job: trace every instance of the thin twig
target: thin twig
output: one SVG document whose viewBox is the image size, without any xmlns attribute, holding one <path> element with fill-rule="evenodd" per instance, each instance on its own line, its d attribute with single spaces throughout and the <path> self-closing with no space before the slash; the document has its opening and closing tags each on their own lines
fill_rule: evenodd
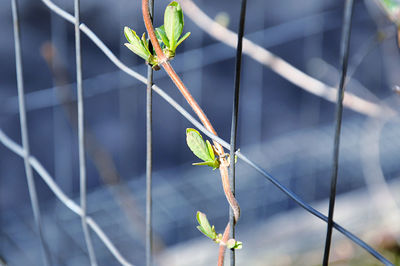
<svg viewBox="0 0 400 266">
<path fill-rule="evenodd" d="M 337 89 L 327 85 L 301 71 L 283 59 L 265 49 L 259 45 L 245 38 L 243 39 L 243 53 L 269 68 L 279 75 L 295 85 L 311 93 L 331 102 L 335 102 L 337 98 Z M 186 15 L 199 27 L 216 39 L 235 49 L 237 37 L 235 33 L 217 23 L 208 16 L 191 0 L 181 0 L 180 2 Z M 348 92 L 345 92 L 343 104 L 354 111 L 361 113 L 368 116 L 379 117 L 391 116 L 395 114 L 393 110 L 389 110 L 374 103 L 368 101 Z"/>
<path fill-rule="evenodd" d="M 327 230 L 323 261 L 324 266 L 328 265 L 331 242 L 333 223 L 333 218 L 336 194 L 336 187 L 338 175 L 339 159 L 340 136 L 343 111 L 343 101 L 348 62 L 351 31 L 352 16 L 353 12 L 354 0 L 346 0 L 344 11 L 343 29 L 342 31 L 340 56 L 341 60 L 342 71 L 339 85 L 336 108 L 336 121 L 334 141 L 333 159 L 332 164 L 331 186 L 329 203 L 328 218 Z"/>
<path fill-rule="evenodd" d="M 20 36 L 19 13 L 17 0 L 11 0 L 12 10 L 13 25 L 14 37 L 15 57 L 16 65 L 17 87 L 18 93 L 19 115 L 20 121 L 21 135 L 24 152 L 23 156 L 24 160 L 24 164 L 28 187 L 29 194 L 35 223 L 38 233 L 43 259 L 45 265 L 51 265 L 51 259 L 48 247 L 43 235 L 40 208 L 36 188 L 35 182 L 31 166 L 28 161 L 30 154 L 30 150 L 26 111 L 24 85 L 23 73 L 22 54 Z"/>
<path fill-rule="evenodd" d="M 78 133 L 79 155 L 80 186 L 80 202 L 82 210 L 82 215 L 81 220 L 84 236 L 85 241 L 88 251 L 90 262 L 92 266 L 97 266 L 96 258 L 88 227 L 86 221 L 87 202 L 86 197 L 86 178 L 87 180 L 86 173 L 85 142 L 84 119 L 84 109 L 82 79 L 81 51 L 80 36 L 79 24 L 80 14 L 80 0 L 74 0 L 75 30 L 75 41 L 76 63 L 77 87 L 77 92 L 78 100 L 77 98 L 78 116 Z"/>
</svg>

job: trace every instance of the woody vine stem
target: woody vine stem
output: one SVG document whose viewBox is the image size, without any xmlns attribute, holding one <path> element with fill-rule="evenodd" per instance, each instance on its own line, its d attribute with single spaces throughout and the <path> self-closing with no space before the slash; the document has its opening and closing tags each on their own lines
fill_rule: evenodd
<svg viewBox="0 0 400 266">
<path fill-rule="evenodd" d="M 149 5 L 148 0 L 142 0 L 142 12 L 145 26 L 152 44 L 156 53 L 158 60 L 158 64 L 162 66 L 184 97 L 196 114 L 204 126 L 211 132 L 217 136 L 217 134 L 214 128 L 202 109 L 195 100 L 175 71 L 169 62 L 167 57 L 164 53 L 157 39 L 149 12 Z M 229 183 L 228 170 L 229 163 L 223 148 L 217 141 L 213 141 L 221 163 L 219 168 L 223 187 L 225 195 L 234 213 L 235 223 L 237 222 L 240 216 L 240 208 L 233 194 Z M 225 229 L 222 240 L 224 242 L 228 241 L 229 223 L 228 223 Z M 223 256 L 220 249 L 218 264 L 223 265 Z M 223 251 L 225 251 L 223 247 Z"/>
</svg>

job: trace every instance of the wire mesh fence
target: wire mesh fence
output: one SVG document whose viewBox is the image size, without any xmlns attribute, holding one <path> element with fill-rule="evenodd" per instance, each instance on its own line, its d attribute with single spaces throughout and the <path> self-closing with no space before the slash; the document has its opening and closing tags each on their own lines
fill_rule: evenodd
<svg viewBox="0 0 400 266">
<path fill-rule="evenodd" d="M 152 84 L 152 72 L 150 66 L 147 78 L 134 71 L 121 61 L 103 42 L 92 30 L 80 21 L 79 1 L 74 1 L 75 11 L 73 16 L 49 0 L 42 0 L 43 4 L 56 14 L 75 26 L 77 86 L 78 90 L 77 115 L 79 157 L 80 181 L 80 206 L 64 192 L 45 168 L 30 152 L 28 137 L 23 74 L 22 67 L 21 45 L 19 28 L 18 7 L 16 0 L 12 0 L 16 58 L 19 114 L 21 125 L 22 145 L 18 144 L 2 131 L 0 131 L 0 141 L 11 151 L 24 159 L 26 173 L 36 228 L 42 249 L 42 263 L 46 265 L 67 264 L 64 259 L 54 256 L 52 242 L 44 236 L 42 232 L 49 228 L 51 223 L 57 223 L 56 221 L 46 222 L 46 226 L 42 226 L 40 209 L 32 173 L 33 168 L 59 200 L 82 220 L 82 231 L 61 233 L 69 236 L 71 242 L 76 241 L 77 237 L 84 238 L 84 243 L 79 243 L 80 251 L 75 251 L 80 256 L 89 256 L 91 265 L 107 263 L 114 264 L 101 252 L 96 252 L 99 248 L 99 242 L 103 242 L 104 245 L 117 261 L 123 265 L 133 265 L 132 257 L 128 248 L 121 249 L 121 244 L 117 248 L 96 221 L 103 219 L 105 214 L 112 217 L 109 221 L 118 216 L 110 213 L 103 213 L 97 214 L 86 201 L 86 175 L 85 148 L 89 143 L 85 143 L 84 126 L 84 95 L 83 88 L 85 84 L 82 79 L 80 47 L 80 33 L 84 34 L 110 59 L 112 63 L 125 73 L 148 86 Z M 240 65 L 241 41 L 243 37 L 244 16 L 246 1 L 242 1 L 242 12 L 238 43 L 236 90 L 235 95 L 232 123 L 231 145 L 213 134 L 201 124 L 179 103 L 157 85 L 152 85 L 151 89 L 162 98 L 188 121 L 206 135 L 219 143 L 225 148 L 234 152 L 241 161 L 263 176 L 282 192 L 290 199 L 311 214 L 328 224 L 328 229 L 323 264 L 327 266 L 329 256 L 331 236 L 331 232 L 333 228 L 373 255 L 377 260 L 386 265 L 394 265 L 373 248 L 346 229 L 333 221 L 333 213 L 336 191 L 336 179 L 338 174 L 339 160 L 339 142 L 343 99 L 346 76 L 347 60 L 342 59 L 341 84 L 338 91 L 337 102 L 338 110 L 335 140 L 334 168 L 330 196 L 331 200 L 328 216 L 317 210 L 295 193 L 292 188 L 280 179 L 276 178 L 248 157 L 241 151 L 236 151 L 235 145 L 238 107 L 238 88 L 240 81 Z M 152 105 L 151 90 L 147 89 L 147 110 L 147 182 L 146 197 L 147 207 L 145 244 L 147 266 L 152 264 L 152 244 L 153 234 L 150 228 L 158 228 L 169 223 L 181 223 L 177 217 L 180 211 L 174 213 L 164 212 L 162 216 L 152 219 L 151 212 L 160 213 L 150 209 L 154 201 L 154 208 L 171 209 L 162 205 L 168 203 L 161 198 L 166 194 L 153 192 L 151 182 L 152 157 L 151 152 L 152 147 L 151 136 L 152 127 L 151 122 Z M 348 45 L 342 45 L 341 57 L 346 58 L 349 54 L 349 42 L 353 1 L 346 1 L 345 19 L 343 23 L 343 33 L 342 42 Z M 394 110 L 368 102 L 361 102 L 369 107 L 365 109 L 356 107 L 355 110 L 382 118 L 383 114 L 387 115 L 386 119 L 392 119 Z M 204 202 L 204 198 L 193 204 L 191 199 L 182 192 L 182 195 L 173 195 L 177 198 L 170 201 L 184 205 L 197 205 Z M 191 187 L 190 192 L 198 187 L 208 186 L 211 192 L 213 186 L 209 184 L 202 184 L 197 187 L 193 180 L 183 184 Z M 54 101 L 39 97 L 37 106 L 52 106 Z M 242 184 L 236 188 L 252 193 L 254 188 L 250 182 L 247 187 Z M 320 145 L 321 152 L 324 152 L 324 148 L 331 139 L 320 136 L 321 139 L 327 141 Z M 106 81 L 110 78 L 106 74 L 96 79 L 96 82 Z M 178 190 L 179 184 L 167 184 L 171 181 L 164 181 L 163 186 L 171 186 Z M 286 146 L 293 148 L 290 136 L 286 141 Z M 356 96 L 347 94 L 344 98 L 360 99 Z M 249 208 L 257 209 L 257 203 L 248 204 Z M 231 253 L 231 265 L 234 265 L 235 259 L 234 253 Z M 57 230 L 62 229 L 68 231 L 68 226 L 57 226 Z M 283 160 L 288 154 L 280 156 L 279 164 L 283 164 Z M 315 132 L 310 131 L 307 137 L 315 138 Z M 211 200 L 219 191 L 214 189 L 215 193 L 210 195 Z M 357 122 L 352 122 L 348 124 L 349 129 Z M 96 236 L 90 236 L 89 227 Z M 169 222 L 163 221 L 165 217 L 169 217 Z M 190 207 L 183 207 L 178 210 L 190 209 Z M 154 198 L 153 194 L 161 197 L 160 199 Z M 108 91 L 112 87 L 104 85 Z M 180 191 L 188 191 L 184 186 Z M 145 190 L 141 190 L 137 194 L 143 194 Z M 247 41 L 243 43 L 248 46 L 251 44 Z M 332 98 L 328 92 L 326 98 Z M 231 213 L 231 224 L 233 224 L 233 217 Z M 139 261 L 133 259 L 138 264 L 143 264 Z M 343 103 L 351 106 L 351 102 Z M 100 197 L 108 197 L 103 193 Z M 208 53 L 201 49 L 202 54 Z M 102 93 L 99 88 L 96 93 Z M 346 141 L 344 137 L 341 146 Z M 190 3 L 188 0 L 181 3 Z M 261 153 L 260 158 L 266 155 Z M 162 191 L 162 186 L 157 188 Z M 218 60 L 216 57 L 210 60 Z M 280 72 L 279 67 L 275 71 Z M 223 52 L 220 57 L 224 58 Z M 323 169 L 329 168 L 330 164 Z M 325 89 L 329 87 L 322 85 Z M 50 236 L 54 233 L 44 235 Z M 392 138 L 396 138 L 396 133 Z M 234 171 L 231 176 L 235 176 Z M 111 227 L 116 225 L 111 223 Z"/>
</svg>

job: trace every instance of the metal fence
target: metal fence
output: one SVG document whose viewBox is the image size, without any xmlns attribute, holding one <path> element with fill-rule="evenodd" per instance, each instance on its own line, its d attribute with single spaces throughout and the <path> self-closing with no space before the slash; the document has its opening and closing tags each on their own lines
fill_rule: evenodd
<svg viewBox="0 0 400 266">
<path fill-rule="evenodd" d="M 210 132 L 187 111 L 169 95 L 157 85 L 153 85 L 151 66 L 148 70 L 148 78 L 142 76 L 121 62 L 92 30 L 80 21 L 79 0 L 74 0 L 74 16 L 68 13 L 49 0 L 41 0 L 50 10 L 75 26 L 76 56 L 78 124 L 80 185 L 80 205 L 77 204 L 62 191 L 53 178 L 38 160 L 30 153 L 26 112 L 20 32 L 17 0 L 11 0 L 14 30 L 17 80 L 19 111 L 21 127 L 22 145 L 17 144 L 0 129 L 0 140 L 3 145 L 19 156 L 23 158 L 34 218 L 42 252 L 44 265 L 54 265 L 49 247 L 51 243 L 44 238 L 39 204 L 33 176 L 33 170 L 37 172 L 49 188 L 64 205 L 81 218 L 83 235 L 91 265 L 98 265 L 92 241 L 91 233 L 95 233 L 121 265 L 132 265 L 114 245 L 92 217 L 87 215 L 86 190 L 86 176 L 84 114 L 84 102 L 82 80 L 80 33 L 84 34 L 120 69 L 133 78 L 147 85 L 147 125 L 147 145 L 146 168 L 147 173 L 146 192 L 146 262 L 148 266 L 152 264 L 152 174 L 152 122 L 152 90 L 160 96 L 186 119 L 207 136 L 216 141 L 231 152 L 231 158 L 236 154 L 238 158 L 258 172 L 288 197 L 312 215 L 327 223 L 327 231 L 323 265 L 328 265 L 332 231 L 335 229 L 374 256 L 377 260 L 386 265 L 393 265 L 392 263 L 362 240 L 333 220 L 339 163 L 339 149 L 343 107 L 343 101 L 349 52 L 352 12 L 354 4 L 352 0 L 346 0 L 345 4 L 340 56 L 341 64 L 340 85 L 337 91 L 336 116 L 336 121 L 332 167 L 329 214 L 326 216 L 299 197 L 294 192 L 236 148 L 236 141 L 238 114 L 242 46 L 246 8 L 246 0 L 242 0 L 237 47 L 234 97 L 232 107 L 232 123 L 230 144 Z M 235 188 L 235 168 L 233 163 L 230 169 L 231 186 Z M 232 250 L 230 260 L 231 265 L 235 265 L 235 256 Z M 230 234 L 234 237 L 234 225 Z M 230 213 L 231 225 L 234 214 Z"/>
</svg>

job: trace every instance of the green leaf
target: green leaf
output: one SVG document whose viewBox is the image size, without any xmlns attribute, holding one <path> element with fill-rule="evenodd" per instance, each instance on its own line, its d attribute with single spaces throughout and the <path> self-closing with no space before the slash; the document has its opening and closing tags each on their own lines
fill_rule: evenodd
<svg viewBox="0 0 400 266">
<path fill-rule="evenodd" d="M 150 53 L 136 33 L 136 32 L 127 27 L 124 28 L 124 33 L 126 38 L 129 42 L 130 43 L 125 43 L 125 46 L 133 52 L 147 61 L 148 61 L 151 55 Z"/>
<path fill-rule="evenodd" d="M 141 42 L 142 44 L 149 54 L 152 54 L 149 49 L 148 46 L 148 42 L 145 36 L 146 34 L 147 33 L 143 33 L 141 40 Z"/>
<path fill-rule="evenodd" d="M 208 149 L 209 154 L 213 161 L 215 158 L 214 150 L 211 144 L 208 140 L 206 140 L 206 144 Z"/>
<path fill-rule="evenodd" d="M 181 34 L 182 34 L 184 23 L 182 10 L 178 2 L 173 1 L 166 7 L 164 15 L 164 24 L 165 32 L 168 38 L 169 42 L 168 48 L 173 51 L 175 51 L 176 47 L 176 43 L 177 43 Z"/>
<path fill-rule="evenodd" d="M 128 41 L 128 42 L 132 43 L 137 41 L 137 36 L 136 34 L 135 31 L 131 30 L 129 27 L 125 26 L 124 28 L 124 32 L 125 36 Z M 136 36 L 135 38 L 135 34 Z"/>
<path fill-rule="evenodd" d="M 148 45 L 146 38 L 146 34 L 145 31 L 142 35 L 141 40 L 142 43 L 146 48 Z"/>
<path fill-rule="evenodd" d="M 205 214 L 199 211 L 198 211 L 196 215 L 197 220 L 199 224 L 199 226 L 197 226 L 198 230 L 208 237 L 214 240 L 217 236 L 214 226 L 211 227 Z"/>
<path fill-rule="evenodd" d="M 192 163 L 192 165 L 203 165 L 212 166 L 213 162 L 209 161 L 205 162 Z"/>
<path fill-rule="evenodd" d="M 214 168 L 214 170 L 219 167 L 220 164 L 218 160 L 213 160 L 215 161 L 208 161 L 204 162 L 192 163 L 192 165 L 201 165 L 199 166 L 204 165 L 209 166 Z"/>
<path fill-rule="evenodd" d="M 227 246 L 227 248 L 232 249 L 242 249 L 242 242 L 238 241 L 237 241 L 234 239 L 229 239 L 226 244 Z"/>
<path fill-rule="evenodd" d="M 163 42 L 166 47 L 169 47 L 169 41 L 164 29 L 164 26 L 163 26 L 156 28 L 156 33 L 157 39 L 160 41 L 158 42 Z"/>
<path fill-rule="evenodd" d="M 204 227 L 198 226 L 196 226 L 197 229 L 206 236 L 209 237 L 207 233 L 203 228 Z"/>
<path fill-rule="evenodd" d="M 214 170 L 218 168 L 219 168 L 220 164 L 219 160 L 217 159 L 213 160 L 215 161 L 200 162 L 196 163 L 192 163 L 192 165 L 202 166 L 203 165 L 212 167 L 213 169 Z"/>
<path fill-rule="evenodd" d="M 188 32 L 177 42 L 176 47 L 177 47 L 186 39 L 190 36 L 191 32 Z"/>
<path fill-rule="evenodd" d="M 207 216 L 205 214 L 200 211 L 197 211 L 196 216 L 197 221 L 199 224 L 200 226 L 204 220 L 205 222 L 204 218 L 204 216 L 208 223 Z"/>
<path fill-rule="evenodd" d="M 215 159 L 212 166 L 211 165 L 209 166 L 213 167 L 213 170 L 217 169 L 217 167 L 218 169 L 220 165 L 220 161 L 216 158 Z"/>
<path fill-rule="evenodd" d="M 125 43 L 124 45 L 133 52 L 144 59 L 145 60 L 147 61 L 149 57 L 149 55 L 145 52 L 142 51 L 144 50 L 140 47 L 141 48 L 137 48 L 139 47 L 129 43 Z"/>
<path fill-rule="evenodd" d="M 237 241 L 235 246 L 232 248 L 237 249 L 242 249 L 243 245 L 244 244 L 240 241 Z"/>
<path fill-rule="evenodd" d="M 206 162 L 214 161 L 214 157 L 213 159 L 210 154 L 206 143 L 203 139 L 199 132 L 197 130 L 190 128 L 189 127 L 186 131 L 186 136 L 187 143 L 192 152 L 199 158 Z"/>
</svg>

